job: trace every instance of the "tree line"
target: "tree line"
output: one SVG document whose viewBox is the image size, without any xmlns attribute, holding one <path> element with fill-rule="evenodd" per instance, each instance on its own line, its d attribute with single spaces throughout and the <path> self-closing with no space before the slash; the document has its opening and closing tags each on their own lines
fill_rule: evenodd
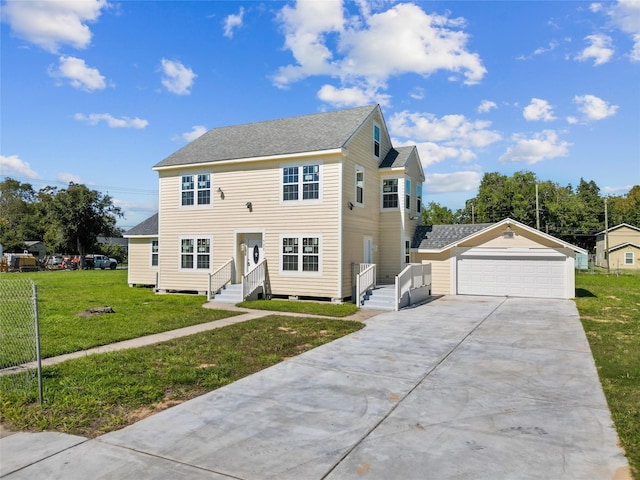
<svg viewBox="0 0 640 480">
<path fill-rule="evenodd" d="M 81 184 L 70 183 L 67 188 L 62 188 L 47 186 L 37 191 L 28 183 L 23 183 L 8 177 L 0 183 L 0 241 L 5 252 L 20 252 L 25 249 L 27 241 L 43 241 L 48 252 L 65 253 L 74 253 L 83 256 L 97 248 L 97 236 L 122 237 L 122 232 L 116 225 L 117 219 L 123 217 L 122 209 L 114 205 L 111 197 Z"/>
<path fill-rule="evenodd" d="M 594 181 L 587 181 L 581 178 L 577 188 L 571 185 L 563 186 L 551 181 L 540 181 L 533 172 L 521 171 L 509 176 L 497 172 L 485 173 L 481 181 L 477 195 L 465 202 L 465 207 L 454 211 L 435 202 L 428 203 L 422 211 L 423 224 L 445 224 L 493 223 L 508 217 L 534 228 L 539 224 L 540 230 L 571 243 L 591 250 L 595 245 L 595 234 L 605 229 L 605 202 L 609 227 L 624 223 L 640 227 L 640 185 L 633 186 L 627 194 L 618 196 L 602 196 L 600 189 Z M 536 185 L 538 191 L 536 204 Z"/>
</svg>

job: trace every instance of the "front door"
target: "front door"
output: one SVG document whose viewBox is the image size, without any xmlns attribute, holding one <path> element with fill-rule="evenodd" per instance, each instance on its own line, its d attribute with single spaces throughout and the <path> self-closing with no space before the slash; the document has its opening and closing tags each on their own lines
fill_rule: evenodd
<svg viewBox="0 0 640 480">
<path fill-rule="evenodd" d="M 256 267 L 264 258 L 264 253 L 261 235 L 251 235 L 246 237 L 246 244 L 244 264 L 244 271 L 245 275 Z"/>
</svg>

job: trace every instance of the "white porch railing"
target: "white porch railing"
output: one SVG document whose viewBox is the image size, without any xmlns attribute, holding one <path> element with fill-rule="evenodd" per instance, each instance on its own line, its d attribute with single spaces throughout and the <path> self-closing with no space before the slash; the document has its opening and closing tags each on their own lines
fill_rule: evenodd
<svg viewBox="0 0 640 480">
<path fill-rule="evenodd" d="M 211 300 L 213 294 L 221 289 L 229 283 L 231 283 L 234 272 L 234 259 L 230 258 L 229 260 L 215 271 L 209 275 L 207 295 L 207 301 Z"/>
<path fill-rule="evenodd" d="M 266 259 L 258 263 L 255 268 L 242 277 L 242 292 L 243 300 L 245 300 L 259 288 L 262 286 L 265 298 L 269 298 L 271 294 L 267 264 Z"/>
<path fill-rule="evenodd" d="M 395 277 L 395 311 L 424 299 L 430 295 L 432 279 L 431 274 L 431 263 L 425 264 L 409 264 Z"/>
<path fill-rule="evenodd" d="M 355 292 L 356 296 L 356 305 L 361 306 L 365 295 L 368 290 L 374 288 L 376 284 L 376 264 L 361 263 L 359 266 L 359 273 L 356 273 L 356 288 Z"/>
</svg>

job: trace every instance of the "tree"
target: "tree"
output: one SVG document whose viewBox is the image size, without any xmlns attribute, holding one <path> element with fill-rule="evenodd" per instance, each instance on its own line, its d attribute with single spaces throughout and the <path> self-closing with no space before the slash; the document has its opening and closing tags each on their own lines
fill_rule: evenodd
<svg viewBox="0 0 640 480">
<path fill-rule="evenodd" d="M 94 190 L 91 190 L 84 185 L 70 183 L 67 189 L 57 190 L 50 190 L 48 202 L 48 215 L 50 226 L 47 232 L 47 241 L 51 243 L 54 249 L 61 251 L 76 252 L 83 257 L 95 244 L 99 235 L 110 236 L 115 236 L 120 233 L 116 226 L 116 220 L 123 216 L 121 209 L 113 205 L 111 197 Z"/>
<path fill-rule="evenodd" d="M 6 251 L 23 251 L 26 241 L 39 239 L 42 233 L 39 229 L 34 206 L 36 195 L 31 185 L 7 177 L 4 181 L 0 182 L 0 241 Z"/>
<path fill-rule="evenodd" d="M 608 204 L 609 225 L 614 226 L 622 223 L 626 223 L 640 228 L 640 185 L 634 185 L 626 195 L 609 197 Z"/>
<path fill-rule="evenodd" d="M 453 224 L 457 223 L 456 215 L 447 207 L 442 206 L 435 202 L 431 202 L 423 209 L 422 216 L 422 220 L 425 225 L 449 224 Z"/>
</svg>

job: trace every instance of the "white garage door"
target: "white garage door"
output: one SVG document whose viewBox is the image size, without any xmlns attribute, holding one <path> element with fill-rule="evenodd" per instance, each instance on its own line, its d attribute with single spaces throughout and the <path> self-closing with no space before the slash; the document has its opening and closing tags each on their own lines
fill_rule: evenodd
<svg viewBox="0 0 640 480">
<path fill-rule="evenodd" d="M 458 257 L 457 270 L 458 294 L 558 298 L 568 298 L 565 292 L 566 286 L 565 259 L 561 257 L 525 257 L 511 256 L 507 257 L 489 256 L 476 257 L 470 256 Z"/>
</svg>

